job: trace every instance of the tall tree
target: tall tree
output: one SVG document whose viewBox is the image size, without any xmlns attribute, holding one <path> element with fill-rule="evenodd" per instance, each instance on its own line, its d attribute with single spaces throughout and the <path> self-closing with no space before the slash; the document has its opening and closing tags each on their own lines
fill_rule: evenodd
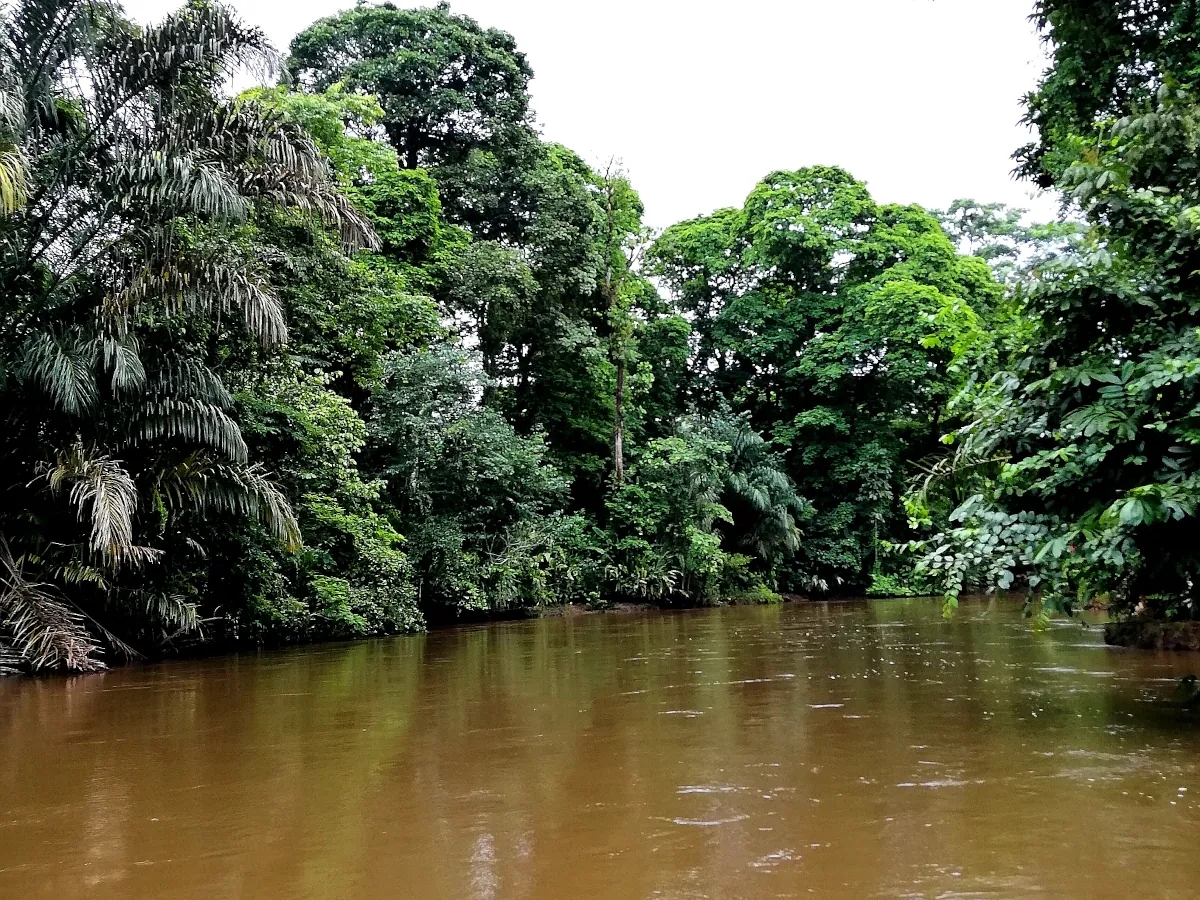
<svg viewBox="0 0 1200 900">
<path fill-rule="evenodd" d="M 613 443 L 614 481 L 619 486 L 624 480 L 627 384 L 633 331 L 632 306 L 635 296 L 635 264 L 645 242 L 645 236 L 641 223 L 643 209 L 639 199 L 623 174 L 611 162 L 600 178 L 599 187 L 603 212 L 603 272 L 601 290 L 604 299 L 609 333 L 609 352 L 615 372 Z"/>
<path fill-rule="evenodd" d="M 369 226 L 337 190 L 323 159 L 306 133 L 259 108 L 221 100 L 218 87 L 239 66 L 269 58 L 264 36 L 217 3 L 193 3 L 153 28 L 137 28 L 123 18 L 117 5 L 99 0 L 24 0 L 7 8 L 0 26 L 0 55 L 9 141 L 28 171 L 0 224 L 0 276 L 5 286 L 0 307 L 0 400 L 6 436 L 0 456 L 6 484 L 0 518 L 0 647 L 34 667 L 98 668 L 102 647 L 133 653 L 125 639 L 196 627 L 196 610 L 171 580 L 179 557 L 195 550 L 182 526 L 193 512 L 257 513 L 285 542 L 299 542 L 295 518 L 280 490 L 250 458 L 245 440 L 231 413 L 232 397 L 213 367 L 212 349 L 231 333 L 248 334 L 266 347 L 284 341 L 287 323 L 266 274 L 240 238 L 240 230 L 258 210 L 271 210 L 335 223 L 348 243 L 375 241 Z"/>
<path fill-rule="evenodd" d="M 529 117 L 528 83 L 533 74 L 511 35 L 495 29 L 483 29 L 471 18 L 451 13 L 448 2 L 429 9 L 403 10 L 390 3 L 363 5 L 317 21 L 293 38 L 288 66 L 303 86 L 323 90 L 339 83 L 377 97 L 384 109 L 383 127 L 406 168 L 433 168 L 462 161 L 473 149 L 498 149 L 513 139 L 512 131 L 525 128 Z"/>
<path fill-rule="evenodd" d="M 1038 266 L 1021 288 L 1032 330 L 977 399 L 971 424 L 960 432 L 950 475 L 991 461 L 998 471 L 957 509 L 952 526 L 927 543 L 926 565 L 942 578 L 951 601 L 967 583 L 1010 585 L 1021 576 L 1043 590 L 1042 601 L 1064 608 L 1105 595 L 1117 613 L 1139 610 L 1166 618 L 1195 617 L 1200 557 L 1197 551 L 1200 463 L 1194 450 L 1200 362 L 1200 281 L 1195 208 L 1199 201 L 1196 54 L 1199 24 L 1193 2 L 1071 3 L 1041 2 L 1038 20 L 1054 52 L 1054 64 L 1029 100 L 1030 116 L 1038 128 L 1038 141 L 1023 153 L 1028 171 L 1061 188 L 1085 216 L 1091 231 L 1072 251 Z"/>
<path fill-rule="evenodd" d="M 794 565 L 791 587 L 864 588 L 879 565 L 878 540 L 900 536 L 905 523 L 897 501 L 915 462 L 938 447 L 947 403 L 966 377 L 956 364 L 985 342 L 982 325 L 995 306 L 1001 291 L 983 261 L 959 255 L 933 216 L 918 208 L 876 205 L 862 184 L 840 169 L 822 167 L 771 174 L 754 189 L 741 211 L 723 211 L 667 229 L 651 252 L 655 268 L 693 319 L 697 353 L 695 400 L 712 409 L 730 408 L 749 415 L 751 424 L 784 450 L 788 468 L 800 491 L 814 503 Z"/>
<path fill-rule="evenodd" d="M 1053 63 L 1035 90 L 1026 97 L 1027 120 L 1036 130 L 1037 140 L 1017 152 L 1021 173 L 1045 187 L 1061 186 L 1063 175 L 1078 160 L 1079 139 L 1091 136 L 1098 129 L 1136 111 L 1150 111 L 1161 88 L 1172 85 L 1194 93 L 1200 73 L 1200 13 L 1194 0 L 1147 0 L 1130 4 L 1127 0 L 1037 0 L 1033 19 L 1052 51 Z"/>
</svg>

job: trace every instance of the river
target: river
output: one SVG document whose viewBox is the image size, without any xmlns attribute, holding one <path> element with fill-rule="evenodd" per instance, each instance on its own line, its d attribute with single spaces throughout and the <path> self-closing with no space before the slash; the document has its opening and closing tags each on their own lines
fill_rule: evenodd
<svg viewBox="0 0 1200 900">
<path fill-rule="evenodd" d="M 566 617 L 441 631 L 422 636 L 130 668 L 82 678 L 0 681 L 0 897 L 267 900 L 287 898 L 722 900 L 772 898 L 1193 898 L 1200 892 L 1200 716 L 1171 705 L 1177 679 L 1200 668 L 1198 657 L 1108 649 L 1097 629 L 1067 623 L 1033 635 L 1011 604 L 974 602 L 946 623 L 935 601 L 889 601 Z"/>
</svg>

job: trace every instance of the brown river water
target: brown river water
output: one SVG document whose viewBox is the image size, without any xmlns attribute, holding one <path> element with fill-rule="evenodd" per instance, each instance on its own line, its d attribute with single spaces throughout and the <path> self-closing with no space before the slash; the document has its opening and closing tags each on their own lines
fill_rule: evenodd
<svg viewBox="0 0 1200 900">
<path fill-rule="evenodd" d="M 0 898 L 255 898 L 372 898 L 684 900 L 749 898 L 1191 898 L 1200 896 L 1200 714 L 1172 705 L 1179 677 L 1200 669 L 1199 657 L 1107 649 L 1098 630 L 1069 623 L 1032 635 L 1011 603 L 967 603 L 952 622 L 942 621 L 937 601 L 890 601 L 559 618 L 444 631 L 423 636 L 132 668 L 84 678 L 0 681 Z"/>
</svg>

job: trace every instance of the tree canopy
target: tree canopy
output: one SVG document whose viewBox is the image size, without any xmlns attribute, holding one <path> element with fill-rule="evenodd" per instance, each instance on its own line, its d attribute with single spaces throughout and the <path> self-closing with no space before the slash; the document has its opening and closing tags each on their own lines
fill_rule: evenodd
<svg viewBox="0 0 1200 900">
<path fill-rule="evenodd" d="M 494 149 L 510 139 L 509 131 L 526 126 L 529 115 L 528 83 L 533 73 L 511 35 L 495 29 L 482 29 L 472 18 L 451 13 L 448 2 L 429 9 L 400 9 L 391 3 L 358 6 L 314 23 L 293 39 L 288 66 L 301 85 L 321 91 L 337 84 L 377 97 L 383 112 L 380 122 L 405 168 L 432 168 L 460 161 L 474 149 Z"/>
<path fill-rule="evenodd" d="M 1100 600 L 1117 612 L 1191 619 L 1199 558 L 1194 551 L 1197 473 L 1193 431 L 1197 380 L 1197 262 L 1193 215 L 1197 195 L 1195 126 L 1197 14 L 1193 3 L 1039 3 L 1036 16 L 1054 52 L 1054 63 L 1027 102 L 1038 140 L 1019 154 L 1027 172 L 1060 189 L 1086 221 L 1074 240 L 1029 268 L 1017 287 L 1026 331 L 1007 351 L 975 400 L 942 475 L 970 488 L 947 528 L 922 545 L 925 566 L 942 580 L 950 598 L 972 584 L 1010 586 L 1021 580 L 1042 592 L 1036 602 L 1039 615 Z M 923 515 L 923 495 L 913 506 Z"/>
<path fill-rule="evenodd" d="M 1195 11 L 1189 2 L 1035 4 L 1054 62 L 1026 103 L 1036 140 L 1016 157 L 1025 175 L 1062 192 L 1064 220 L 1032 225 L 1020 210 L 964 199 L 941 211 L 877 202 L 851 173 L 831 165 L 770 172 L 740 205 L 650 232 L 637 188 L 618 164 L 597 165 L 537 133 L 528 95 L 532 71 L 512 36 L 449 10 L 361 4 L 301 30 L 278 77 L 266 38 L 221 3 L 197 0 L 155 25 L 136 25 L 108 0 L 21 0 L 0 13 L 0 401 L 6 437 L 0 444 L 0 670 L 82 670 L 190 649 L 406 632 L 434 623 L 563 604 L 773 602 L 784 593 L 902 595 L 1027 586 L 1033 613 L 1108 601 L 1117 615 L 1192 618 L 1197 565 L 1196 387 L 1200 364 Z M 229 77 L 249 70 L 267 82 L 229 97 Z"/>
</svg>

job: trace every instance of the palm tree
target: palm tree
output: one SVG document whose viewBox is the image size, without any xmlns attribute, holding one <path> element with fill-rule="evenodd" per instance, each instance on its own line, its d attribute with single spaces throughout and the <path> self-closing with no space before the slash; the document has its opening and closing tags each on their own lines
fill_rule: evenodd
<svg viewBox="0 0 1200 900">
<path fill-rule="evenodd" d="M 794 484 L 783 469 L 782 462 L 762 436 L 741 420 L 718 417 L 703 423 L 708 436 L 729 447 L 727 465 L 721 492 L 721 503 L 731 512 L 733 521 L 726 529 L 735 546 L 748 551 L 772 567 L 799 549 L 802 535 L 797 523 L 808 508 L 808 502 L 798 495 Z"/>
<path fill-rule="evenodd" d="M 260 30 L 247 27 L 221 3 L 195 0 L 154 27 L 141 28 L 125 19 L 118 4 L 104 0 L 17 0 L 0 17 L 0 406 L 5 436 L 0 452 L 4 499 L 0 505 L 0 667 L 99 669 L 102 651 L 135 652 L 100 623 L 104 608 L 120 602 L 175 628 L 196 627 L 195 607 L 178 597 L 131 589 L 136 574 L 162 559 L 149 521 L 216 512 L 257 516 L 287 545 L 300 541 L 294 515 L 277 486 L 251 459 L 230 409 L 233 399 L 209 361 L 213 343 L 236 327 L 264 348 L 287 340 L 283 310 L 243 234 L 257 215 L 307 216 L 338 228 L 347 247 L 375 244 L 374 234 L 339 191 L 324 159 L 307 134 L 275 113 L 221 96 L 230 74 L 247 66 L 271 67 L 274 54 Z"/>
</svg>

